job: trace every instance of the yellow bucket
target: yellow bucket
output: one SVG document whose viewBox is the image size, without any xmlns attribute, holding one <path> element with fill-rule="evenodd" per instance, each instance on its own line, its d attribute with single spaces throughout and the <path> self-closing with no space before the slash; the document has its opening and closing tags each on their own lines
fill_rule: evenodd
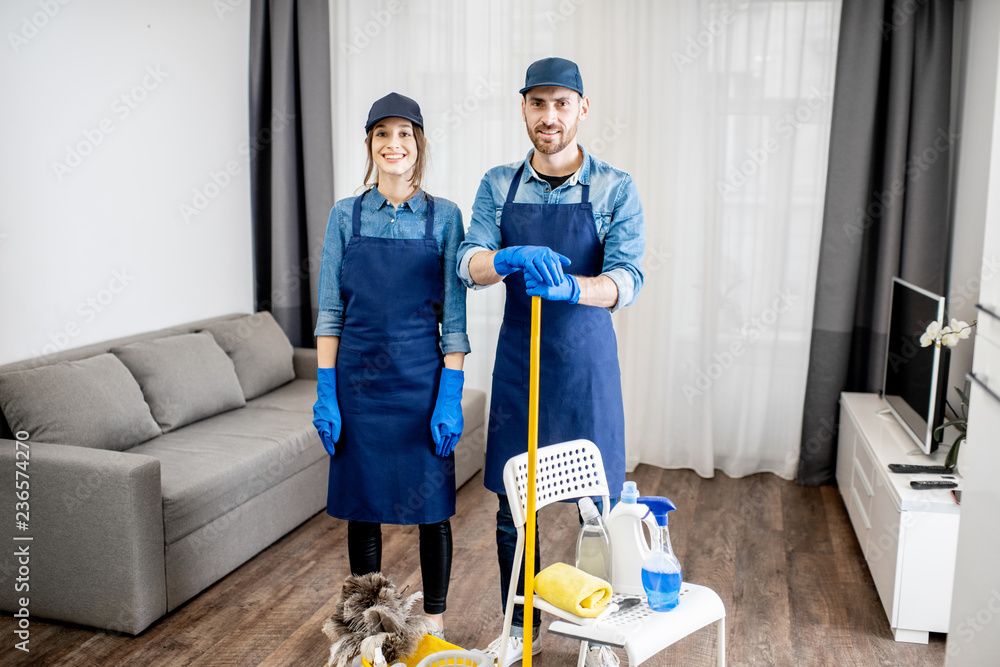
<svg viewBox="0 0 1000 667">
<path fill-rule="evenodd" d="M 425 635 L 419 644 L 415 654 L 403 661 L 406 667 L 415 667 L 423 659 L 428 656 L 438 652 L 452 650 L 461 650 L 461 648 L 431 635 Z M 367 660 L 362 659 L 363 667 L 373 667 Z"/>
</svg>

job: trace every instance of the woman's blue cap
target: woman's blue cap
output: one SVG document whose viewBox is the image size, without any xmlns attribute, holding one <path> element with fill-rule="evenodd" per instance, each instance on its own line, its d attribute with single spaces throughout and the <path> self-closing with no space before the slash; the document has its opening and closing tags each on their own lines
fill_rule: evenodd
<svg viewBox="0 0 1000 667">
<path fill-rule="evenodd" d="M 366 134 L 378 121 L 392 117 L 400 117 L 410 121 L 423 129 L 423 122 L 421 112 L 418 103 L 410 98 L 393 92 L 375 101 L 371 107 L 365 127 Z"/>
<path fill-rule="evenodd" d="M 573 90 L 583 96 L 583 88 L 582 77 L 578 67 L 574 62 L 562 58 L 552 57 L 536 61 L 529 66 L 526 73 L 525 86 L 518 92 L 522 95 L 531 88 L 542 86 L 554 86 L 567 88 Z"/>
</svg>

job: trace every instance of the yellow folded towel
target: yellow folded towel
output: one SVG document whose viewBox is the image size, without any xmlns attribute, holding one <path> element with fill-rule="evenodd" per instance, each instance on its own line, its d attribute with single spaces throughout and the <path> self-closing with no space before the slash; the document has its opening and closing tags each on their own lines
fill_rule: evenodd
<svg viewBox="0 0 1000 667">
<path fill-rule="evenodd" d="M 555 563 L 537 574 L 534 581 L 534 592 L 550 604 L 583 617 L 596 617 L 602 612 L 612 597 L 612 589 L 609 583 L 577 568 L 564 563 Z"/>
</svg>

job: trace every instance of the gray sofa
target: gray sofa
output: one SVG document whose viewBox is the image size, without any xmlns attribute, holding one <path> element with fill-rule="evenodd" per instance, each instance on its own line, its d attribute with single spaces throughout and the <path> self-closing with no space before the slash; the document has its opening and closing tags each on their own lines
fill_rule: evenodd
<svg viewBox="0 0 1000 667">
<path fill-rule="evenodd" d="M 0 561 L 3 582 L 23 578 L 28 588 L 0 586 L 0 608 L 17 613 L 26 597 L 30 615 L 135 634 L 230 572 L 325 507 L 329 460 L 311 423 L 316 373 L 316 351 L 294 348 L 268 313 L 214 318 L 0 366 L 0 476 L 4 488 L 28 491 L 16 500 L 11 490 L 2 506 L 5 526 L 25 539 L 7 544 L 28 548 L 27 566 L 8 547 Z M 482 467 L 485 447 L 485 393 L 467 389 L 462 402 L 466 429 L 456 449 L 456 482 L 460 486 Z M 20 519 L 27 525 L 22 531 L 13 528 Z"/>
</svg>

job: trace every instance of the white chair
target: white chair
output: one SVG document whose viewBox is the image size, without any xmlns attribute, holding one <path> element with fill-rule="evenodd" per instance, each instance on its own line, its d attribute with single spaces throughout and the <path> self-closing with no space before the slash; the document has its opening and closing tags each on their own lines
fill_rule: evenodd
<svg viewBox="0 0 1000 667">
<path fill-rule="evenodd" d="M 590 644 L 612 646 L 625 650 L 630 665 L 638 665 L 682 638 L 714 622 L 718 623 L 718 667 L 725 666 L 724 635 L 725 605 L 712 589 L 683 582 L 678 606 L 669 612 L 656 612 L 649 608 L 644 597 L 630 607 L 617 608 L 626 598 L 617 594 L 606 611 L 598 618 L 584 618 L 556 607 L 534 595 L 534 607 L 565 620 L 550 623 L 549 632 L 581 641 L 577 667 L 583 667 Z M 609 492 L 600 451 L 595 444 L 585 439 L 538 448 L 536 468 L 536 511 L 556 501 L 601 496 L 603 500 L 603 514 L 606 521 L 609 510 Z M 524 453 L 510 459 L 505 466 L 503 478 L 513 521 L 517 530 L 517 543 L 507 600 L 500 654 L 497 664 L 503 664 L 515 604 L 523 604 L 525 598 L 516 593 L 524 548 L 527 501 L 528 454 Z"/>
</svg>

